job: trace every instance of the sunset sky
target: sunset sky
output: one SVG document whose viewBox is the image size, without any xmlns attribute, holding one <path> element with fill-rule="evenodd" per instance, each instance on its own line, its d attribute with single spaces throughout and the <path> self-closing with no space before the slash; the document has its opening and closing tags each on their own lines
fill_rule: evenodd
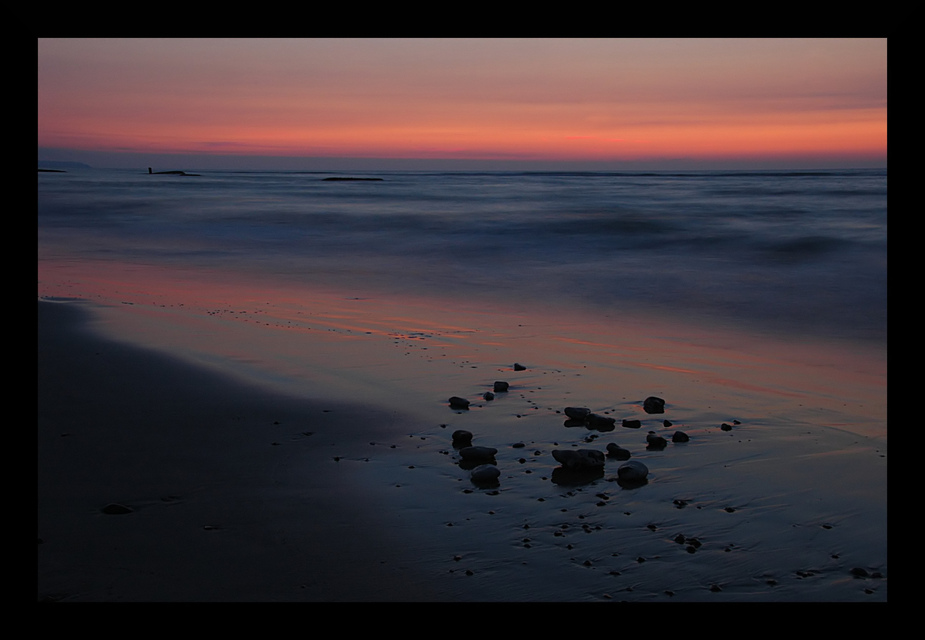
<svg viewBox="0 0 925 640">
<path fill-rule="evenodd" d="M 185 162 L 183 168 L 315 168 L 323 163 L 386 168 L 414 160 L 414 166 L 502 167 L 528 164 L 546 168 L 725 168 L 886 167 L 887 146 L 887 40 L 877 39 L 588 39 L 38 39 L 38 160 L 78 160 L 100 167 L 137 167 L 158 161 Z"/>
</svg>

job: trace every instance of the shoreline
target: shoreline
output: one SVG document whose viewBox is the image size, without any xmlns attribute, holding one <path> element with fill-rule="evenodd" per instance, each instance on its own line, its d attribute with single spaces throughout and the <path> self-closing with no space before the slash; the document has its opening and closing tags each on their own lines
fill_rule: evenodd
<svg viewBox="0 0 925 640">
<path fill-rule="evenodd" d="M 235 592 L 225 575 L 221 592 L 211 592 L 203 575 L 181 595 L 138 595 L 139 599 L 275 599 L 282 600 L 693 601 L 886 600 L 886 459 L 885 380 L 848 356 L 840 363 L 799 343 L 783 350 L 755 345 L 746 338 L 622 321 L 614 326 L 584 318 L 536 315 L 535 310 L 492 309 L 335 293 L 299 296 L 310 303 L 295 307 L 293 291 L 222 282 L 198 283 L 139 268 L 127 274 L 130 290 L 90 272 L 44 291 L 45 296 L 98 297 L 88 330 L 68 351 L 99 335 L 113 336 L 127 353 L 144 344 L 143 356 L 121 359 L 128 380 L 151 375 L 149 360 L 160 363 L 164 353 L 191 380 L 157 403 L 143 387 L 124 397 L 123 415 L 149 411 L 161 416 L 124 445 L 154 461 L 171 458 L 149 441 L 162 425 L 189 410 L 192 432 L 209 423 L 209 385 L 235 388 L 221 397 L 262 408 L 247 425 L 232 422 L 236 439 L 228 440 L 217 426 L 204 429 L 179 463 L 207 492 L 161 488 L 146 495 L 157 505 L 123 516 L 77 513 L 58 495 L 57 507 L 97 528 L 137 516 L 167 512 L 183 515 L 189 541 L 205 544 L 195 509 L 218 509 L 241 533 L 224 552 L 254 559 L 251 570 L 264 578 Z M 617 466 L 609 461 L 602 479 L 569 487 L 556 480 L 553 448 L 602 447 L 610 440 L 627 447 L 653 471 L 652 483 L 639 490 L 621 490 L 611 482 Z M 497 447 L 500 488 L 474 488 L 449 436 L 457 427 L 472 430 L 481 444 Z M 607 432 L 563 427 L 561 409 L 584 404 L 618 418 L 641 417 L 644 428 Z M 650 452 L 642 439 L 650 428 L 663 433 L 663 416 L 691 434 L 691 443 Z M 57 388 L 90 383 L 88 354 L 69 370 L 44 365 L 40 331 L 40 375 L 57 376 Z M 40 377 L 40 458 L 78 440 L 41 432 L 49 410 Z M 120 431 L 98 388 L 80 396 L 94 402 L 110 437 Z M 653 393 L 669 402 L 665 416 L 644 415 L 640 401 Z M 485 402 L 481 395 L 497 378 L 511 381 L 512 391 Z M 138 530 L 133 544 L 173 558 L 177 545 L 159 549 Z M 679 535 L 699 536 L 705 546 L 694 555 L 673 540 Z M 124 595 L 95 586 L 75 599 L 116 599 Z M 445 400 L 455 394 L 473 400 L 469 411 L 452 411 Z M 114 560 L 96 561 L 109 567 L 93 574 L 118 585 Z M 311 513 L 329 512 L 320 531 L 307 523 Z M 718 425 L 736 417 L 742 424 L 727 433 Z M 250 457 L 249 475 L 237 476 L 235 467 Z M 103 495 L 96 486 L 97 503 L 130 499 Z M 320 559 L 312 548 L 319 543 L 334 550 Z M 316 424 L 329 424 L 330 430 L 307 428 L 306 415 Z M 232 479 L 219 490 L 209 475 Z M 528 369 L 516 373 L 510 365 L 519 359 Z M 39 552 L 51 556 L 50 535 Z M 264 433 L 285 436 L 267 444 Z M 307 565 L 315 582 L 303 584 Z M 178 504 L 154 501 L 176 495 Z M 71 459 L 74 474 L 87 471 Z M 46 308 L 73 306 L 39 301 Z M 856 578 L 854 568 L 876 578 Z M 98 441 L 97 451 L 114 453 Z"/>
</svg>

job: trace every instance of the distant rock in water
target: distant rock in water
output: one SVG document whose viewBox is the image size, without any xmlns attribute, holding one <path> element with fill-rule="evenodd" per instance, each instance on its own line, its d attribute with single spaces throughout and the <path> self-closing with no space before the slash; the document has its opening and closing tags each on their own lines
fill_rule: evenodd
<svg viewBox="0 0 925 640">
<path fill-rule="evenodd" d="M 323 181 L 383 181 L 383 178 L 369 177 L 328 177 L 323 179 Z"/>
<path fill-rule="evenodd" d="M 187 173 L 183 171 L 176 170 L 166 171 L 162 171 L 154 172 L 150 166 L 148 170 L 148 175 L 170 175 L 193 176 L 199 176 L 200 174 Z"/>
</svg>

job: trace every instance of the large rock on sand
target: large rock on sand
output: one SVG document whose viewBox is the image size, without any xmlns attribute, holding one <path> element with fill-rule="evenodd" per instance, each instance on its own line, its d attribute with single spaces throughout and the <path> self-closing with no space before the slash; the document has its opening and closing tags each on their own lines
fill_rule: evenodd
<svg viewBox="0 0 925 640">
<path fill-rule="evenodd" d="M 631 451 L 621 447 L 615 443 L 609 443 L 606 445 L 607 455 L 618 460 L 628 460 L 631 456 Z"/>
<path fill-rule="evenodd" d="M 579 420 L 584 421 L 591 413 L 591 409 L 584 407 L 565 407 L 564 412 L 568 418 L 575 420 Z"/>
<path fill-rule="evenodd" d="M 577 470 L 598 469 L 603 467 L 605 462 L 605 456 L 602 452 L 590 449 L 562 450 L 557 449 L 552 451 L 552 455 L 565 469 L 572 470 Z"/>
<path fill-rule="evenodd" d="M 628 482 L 641 482 L 645 481 L 649 472 L 648 468 L 642 463 L 638 461 L 630 460 L 621 465 L 618 469 L 618 478 L 623 481 Z"/>
<path fill-rule="evenodd" d="M 492 460 L 498 451 L 496 448 L 483 446 L 468 446 L 459 450 L 459 454 L 462 459 L 468 461 L 487 461 Z"/>
<path fill-rule="evenodd" d="M 451 408 L 461 410 L 468 410 L 470 403 L 470 401 L 464 398 L 456 396 L 448 398 L 448 402 Z"/>
<path fill-rule="evenodd" d="M 643 403 L 643 408 L 646 413 L 651 414 L 664 413 L 665 405 L 664 399 L 654 396 L 650 396 L 645 399 Z"/>
<path fill-rule="evenodd" d="M 477 484 L 492 484 L 497 482 L 500 475 L 500 471 L 496 466 L 489 464 L 483 464 L 474 468 L 470 473 L 470 477 L 473 482 Z"/>
</svg>

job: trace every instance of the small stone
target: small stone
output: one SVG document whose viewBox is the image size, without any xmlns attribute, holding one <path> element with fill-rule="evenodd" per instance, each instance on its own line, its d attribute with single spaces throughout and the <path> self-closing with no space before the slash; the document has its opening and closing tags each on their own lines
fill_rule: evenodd
<svg viewBox="0 0 925 640">
<path fill-rule="evenodd" d="M 509 383 L 505 381 L 494 381 L 493 388 L 494 392 L 507 392 L 509 389 Z"/>
<path fill-rule="evenodd" d="M 470 400 L 456 396 L 452 396 L 454 397 L 450 397 L 448 401 L 451 408 L 458 409 L 469 409 Z"/>
<path fill-rule="evenodd" d="M 457 430 L 453 432 L 452 437 L 453 444 L 459 446 L 470 446 L 473 437 L 472 433 L 466 430 Z"/>
<path fill-rule="evenodd" d="M 729 431 L 732 429 L 732 425 L 730 425 L 726 423 L 722 423 L 720 428 L 724 431 Z"/>
<path fill-rule="evenodd" d="M 631 461 L 626 462 L 618 468 L 618 475 L 619 479 L 632 482 L 645 480 L 649 471 L 646 465 L 638 461 L 631 460 Z"/>
<path fill-rule="evenodd" d="M 487 401 L 492 401 L 495 397 L 494 393 L 488 391 L 483 394 L 483 398 Z"/>
<path fill-rule="evenodd" d="M 622 426 L 626 428 L 641 428 L 641 421 L 637 419 L 623 419 L 622 422 Z"/>
<path fill-rule="evenodd" d="M 567 407 L 563 410 L 567 417 L 577 420 L 585 420 L 591 413 L 590 408 L 578 407 Z"/>
<path fill-rule="evenodd" d="M 483 446 L 468 446 L 459 450 L 459 454 L 463 459 L 472 461 L 477 460 L 490 460 L 496 455 L 498 451 L 496 448 Z"/>
<path fill-rule="evenodd" d="M 514 371 L 521 371 L 526 370 L 526 367 L 518 363 L 514 363 L 513 367 Z"/>
<path fill-rule="evenodd" d="M 631 453 L 629 450 L 622 448 L 615 443 L 608 443 L 606 447 L 609 456 L 616 459 L 621 460 L 626 460 L 631 457 Z"/>
<path fill-rule="evenodd" d="M 500 471 L 496 466 L 489 464 L 483 464 L 476 467 L 471 471 L 470 476 L 472 481 L 478 483 L 491 483 L 497 481 L 500 475 Z"/>
<path fill-rule="evenodd" d="M 658 435 L 651 431 L 646 435 L 647 448 L 652 449 L 663 449 L 667 444 L 667 440 L 663 437 Z"/>
<path fill-rule="evenodd" d="M 648 414 L 664 413 L 665 402 L 662 398 L 651 396 L 645 399 L 643 403 L 643 408 Z"/>
<path fill-rule="evenodd" d="M 685 433 L 681 431 L 675 431 L 672 436 L 672 442 L 676 443 L 680 443 L 687 442 L 690 440 L 689 436 Z"/>
<path fill-rule="evenodd" d="M 609 431 L 614 429 L 616 420 L 617 419 L 597 414 L 592 413 L 587 416 L 586 421 L 589 428 L 604 431 Z"/>
</svg>

